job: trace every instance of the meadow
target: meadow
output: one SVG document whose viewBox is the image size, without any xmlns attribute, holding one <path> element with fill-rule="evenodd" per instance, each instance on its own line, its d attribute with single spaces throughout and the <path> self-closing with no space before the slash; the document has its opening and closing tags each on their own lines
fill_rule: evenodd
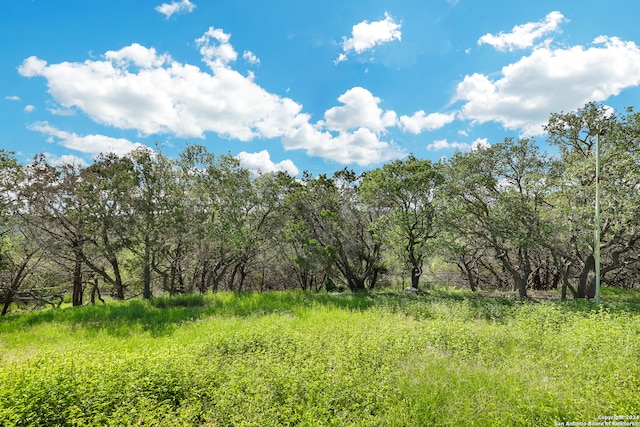
<svg viewBox="0 0 640 427">
<path fill-rule="evenodd" d="M 113 302 L 103 305 L 43 310 L 9 315 L 0 320 L 0 426 L 13 426 L 502 426 L 605 425 L 612 422 L 640 425 L 640 294 L 605 288 L 600 309 L 587 301 L 521 300 L 507 296 L 482 296 L 454 288 L 437 288 L 422 294 L 391 292 L 334 294 L 293 292 L 253 293 L 224 293 Z"/>
</svg>

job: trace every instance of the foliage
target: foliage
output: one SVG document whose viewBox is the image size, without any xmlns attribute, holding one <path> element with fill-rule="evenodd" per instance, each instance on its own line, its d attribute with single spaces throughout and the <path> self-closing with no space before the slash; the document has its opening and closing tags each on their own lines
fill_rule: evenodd
<svg viewBox="0 0 640 427">
<path fill-rule="evenodd" d="M 162 147 L 140 148 L 126 155 L 103 153 L 91 165 L 51 164 L 44 155 L 36 155 L 29 164 L 20 164 L 13 154 L 0 150 L 0 295 L 3 315 L 14 309 L 58 305 L 69 293 L 72 305 L 94 304 L 109 297 L 120 299 L 221 291 L 322 290 L 372 290 L 409 277 L 414 288 L 433 280 L 433 272 L 423 272 L 423 267 L 440 258 L 446 271 L 458 270 L 472 291 L 517 289 L 520 297 L 526 297 L 529 291 L 560 289 L 563 299 L 570 290 L 574 298 L 593 298 L 595 291 L 595 261 L 593 243 L 594 147 L 599 140 L 602 153 L 601 271 L 603 284 L 636 290 L 640 284 L 640 150 L 640 115 L 631 108 L 621 115 L 593 102 L 575 112 L 552 114 L 546 127 L 549 142 L 559 150 L 555 158 L 542 151 L 533 139 L 506 139 L 490 146 L 456 153 L 452 158 L 435 163 L 410 155 L 358 175 L 346 168 L 329 175 L 313 176 L 305 171 L 300 180 L 283 173 L 255 173 L 241 166 L 239 160 L 230 154 L 214 154 L 201 145 L 187 145 L 176 160 L 164 155 Z"/>
<path fill-rule="evenodd" d="M 575 112 L 553 114 L 546 128 L 551 142 L 560 149 L 562 173 L 556 180 L 557 191 L 554 204 L 565 222 L 562 244 L 557 245 L 557 251 L 566 266 L 566 274 L 578 277 L 577 290 L 570 283 L 566 283 L 576 297 L 592 297 L 595 291 L 595 283 L 590 279 L 594 266 L 594 252 L 592 235 L 594 227 L 593 200 L 595 181 L 595 148 L 596 140 L 600 141 L 601 161 L 601 224 L 600 228 L 602 273 L 604 282 L 632 287 L 638 283 L 638 245 L 640 241 L 640 171 L 640 153 L 637 148 L 640 135 L 640 115 L 629 108 L 625 114 L 618 116 L 603 106 L 590 103 Z"/>
<path fill-rule="evenodd" d="M 521 297 L 526 297 L 528 281 L 533 269 L 534 252 L 545 246 L 547 240 L 555 231 L 544 215 L 547 191 L 548 162 L 531 141 L 506 139 L 501 143 L 465 153 L 458 153 L 447 163 L 446 181 L 441 193 L 444 203 L 451 206 L 447 211 L 444 227 L 450 232 L 449 239 L 454 242 L 464 242 L 468 245 L 477 244 L 490 249 L 494 258 L 512 278 Z M 457 244 L 457 250 L 469 251 L 474 248 Z"/>
<path fill-rule="evenodd" d="M 387 231 L 384 237 L 392 251 L 399 252 L 410 272 L 412 287 L 418 288 L 425 259 L 432 254 L 432 246 L 430 242 L 436 235 L 436 210 L 433 203 L 436 187 L 442 183 L 443 177 L 429 160 L 420 160 L 411 155 L 405 160 L 398 160 L 386 164 L 381 168 L 365 173 L 360 188 L 361 198 L 371 210 L 382 210 L 384 214 L 381 219 L 380 228 L 384 227 Z"/>
<path fill-rule="evenodd" d="M 0 353 L 0 417 L 5 425 L 355 425 L 361 426 L 448 425 L 551 425 L 555 422 L 590 422 L 605 414 L 635 415 L 640 409 L 637 398 L 640 345 L 640 300 L 636 293 L 604 290 L 606 306 L 598 310 L 580 301 L 525 301 L 512 298 L 483 296 L 455 289 L 437 288 L 424 296 L 402 293 L 336 294 L 285 292 L 262 294 L 223 293 L 186 297 L 140 300 L 98 306 L 11 315 L 0 320 L 3 343 Z"/>
</svg>

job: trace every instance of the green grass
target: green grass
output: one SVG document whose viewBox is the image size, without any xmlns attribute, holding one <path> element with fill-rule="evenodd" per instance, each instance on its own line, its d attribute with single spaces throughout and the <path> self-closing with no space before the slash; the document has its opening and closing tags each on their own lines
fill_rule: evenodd
<svg viewBox="0 0 640 427">
<path fill-rule="evenodd" d="M 266 426 L 292 425 L 309 426 L 448 426 L 551 426 L 561 422 L 597 422 L 602 415 L 640 415 L 640 298 L 637 293 L 603 289 L 603 305 L 597 311 L 591 301 L 525 301 L 504 297 L 481 297 L 462 290 L 438 288 L 425 295 L 397 293 L 331 294 L 294 292 L 194 295 L 121 303 L 14 314 L 0 320 L 0 425 L 51 426 L 57 425 Z"/>
</svg>

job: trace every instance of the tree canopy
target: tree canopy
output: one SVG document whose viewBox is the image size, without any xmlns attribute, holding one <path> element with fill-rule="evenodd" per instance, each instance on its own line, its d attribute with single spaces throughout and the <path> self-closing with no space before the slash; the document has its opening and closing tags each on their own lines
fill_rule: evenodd
<svg viewBox="0 0 640 427">
<path fill-rule="evenodd" d="M 491 145 L 459 153 L 435 163 L 410 155 L 359 175 L 346 168 L 330 176 L 304 173 L 300 180 L 283 173 L 256 174 L 242 167 L 236 158 L 228 154 L 216 155 L 200 145 L 188 145 L 176 160 L 163 154 L 161 147 L 138 149 L 127 155 L 101 154 L 89 166 L 51 164 L 43 154 L 22 165 L 12 153 L 0 150 L 0 299 L 5 314 L 14 303 L 51 304 L 68 293 L 74 305 L 84 304 L 83 295 L 91 291 L 91 301 L 105 293 L 119 299 L 165 293 L 264 290 L 292 288 L 358 291 L 403 282 L 406 277 L 415 289 L 427 284 L 433 273 L 424 269 L 438 259 L 441 270 L 458 271 L 460 283 L 476 289 L 511 289 L 526 298 L 528 290 L 561 288 L 564 297 L 569 291 L 575 299 L 594 296 L 594 240 L 595 138 L 600 138 L 602 157 L 601 273 L 604 285 L 637 288 L 640 281 L 640 115 L 630 108 L 620 115 L 602 106 L 591 102 L 575 112 L 552 114 L 545 128 L 552 151 L 544 153 L 532 138 L 506 138 Z"/>
</svg>

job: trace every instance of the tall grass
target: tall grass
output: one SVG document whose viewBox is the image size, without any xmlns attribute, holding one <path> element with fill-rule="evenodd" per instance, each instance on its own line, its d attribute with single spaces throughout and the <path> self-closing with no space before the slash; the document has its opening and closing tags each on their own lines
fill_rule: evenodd
<svg viewBox="0 0 640 427">
<path fill-rule="evenodd" d="M 640 415 L 640 313 L 637 294 L 602 294 L 609 305 L 596 311 L 591 303 L 550 301 L 542 302 L 483 297 L 452 289 L 437 289 L 423 296 L 394 293 L 329 295 L 292 292 L 261 294 L 220 294 L 159 299 L 12 315 L 0 321 L 0 425 L 155 425 L 170 426 L 287 425 L 382 426 L 463 425 L 553 425 L 568 422 L 596 422 L 604 415 Z"/>
</svg>

